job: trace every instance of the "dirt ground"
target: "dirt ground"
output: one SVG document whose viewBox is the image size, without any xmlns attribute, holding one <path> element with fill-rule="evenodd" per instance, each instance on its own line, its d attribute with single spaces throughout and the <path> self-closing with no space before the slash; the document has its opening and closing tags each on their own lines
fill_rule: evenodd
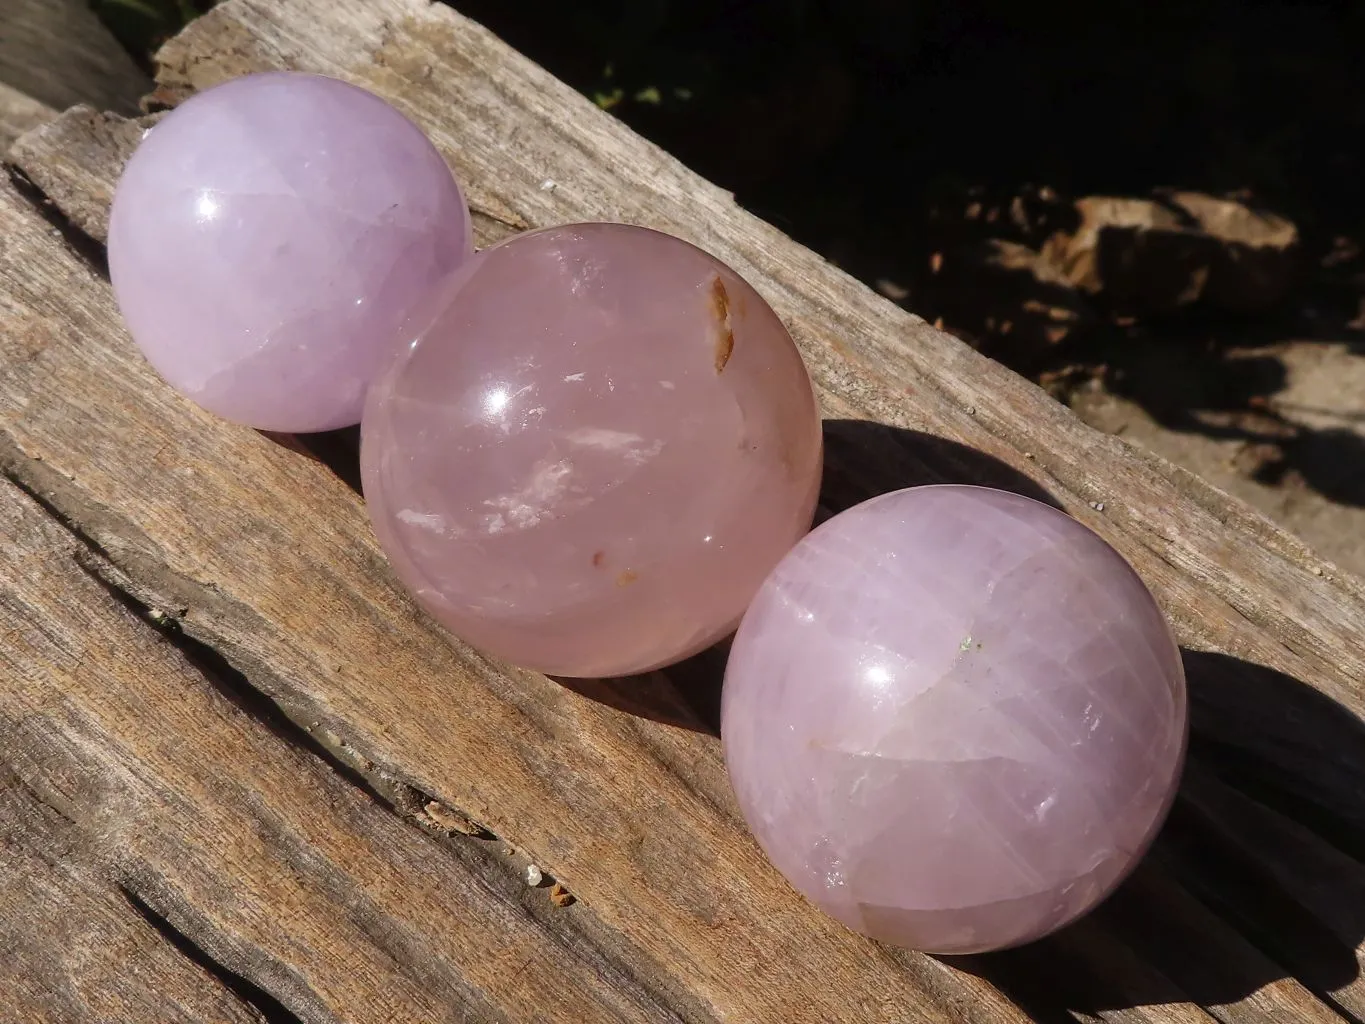
<svg viewBox="0 0 1365 1024">
<path fill-rule="evenodd" d="M 1342 568 L 1365 576 L 1365 415 L 1365 357 L 1352 352 L 1350 344 L 1313 341 L 1290 341 L 1237 353 L 1247 360 L 1275 360 L 1286 369 L 1284 387 L 1268 399 L 1269 416 L 1255 409 L 1240 413 L 1206 413 L 1209 432 L 1172 429 L 1163 425 L 1138 402 L 1109 390 L 1098 376 L 1070 393 L 1069 404 L 1085 422 L 1159 453 L 1250 504 L 1289 529 Z M 1249 430 L 1239 429 L 1238 420 L 1259 419 Z"/>
</svg>

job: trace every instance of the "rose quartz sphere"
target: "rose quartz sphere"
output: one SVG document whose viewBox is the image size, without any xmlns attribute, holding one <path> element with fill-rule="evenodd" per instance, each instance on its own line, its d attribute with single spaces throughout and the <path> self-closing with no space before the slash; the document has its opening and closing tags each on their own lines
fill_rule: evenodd
<svg viewBox="0 0 1365 1024">
<path fill-rule="evenodd" d="M 821 426 L 808 375 L 788 332 L 761 296 L 723 263 L 686 242 L 651 230 L 615 224 L 579 224 L 522 234 L 478 254 L 415 324 L 413 339 L 370 391 L 362 425 L 361 474 L 375 532 L 401 579 L 436 618 L 475 647 L 521 666 L 563 676 L 598 677 L 638 673 L 682 659 L 730 633 L 767 573 L 810 526 L 821 475 Z"/>
<path fill-rule="evenodd" d="M 236 79 L 189 99 L 149 131 L 126 167 L 113 202 L 108 242 L 109 266 L 115 294 L 129 331 L 155 369 L 177 390 L 213 413 L 256 428 L 290 432 L 327 430 L 359 422 L 365 390 L 397 339 L 406 315 L 472 253 L 470 218 L 460 190 L 440 155 L 416 126 L 376 96 L 334 79 L 295 73 L 268 73 Z"/>
<path fill-rule="evenodd" d="M 969 953 L 1012 946 L 1039 938 L 1084 914 L 1109 894 L 1143 854 L 1166 815 L 1178 783 L 1187 735 L 1186 694 L 1180 653 L 1161 611 L 1132 568 L 1094 532 L 1050 506 L 1000 490 L 949 485 L 914 488 L 877 497 L 824 522 L 783 559 L 753 600 L 733 645 L 723 687 L 722 732 L 725 757 L 742 812 L 774 864 L 814 903 L 851 928 L 893 944 L 936 953 Z"/>
</svg>

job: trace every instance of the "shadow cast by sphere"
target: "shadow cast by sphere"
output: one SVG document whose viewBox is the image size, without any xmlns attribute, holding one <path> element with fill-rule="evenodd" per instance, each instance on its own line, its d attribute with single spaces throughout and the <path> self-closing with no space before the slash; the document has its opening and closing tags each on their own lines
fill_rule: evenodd
<svg viewBox="0 0 1365 1024">
<path fill-rule="evenodd" d="M 824 422 L 825 458 L 820 504 L 822 513 L 836 513 L 879 494 L 913 486 L 944 483 L 978 484 L 1008 490 L 1057 506 L 1056 501 L 1032 479 L 1002 461 L 958 443 L 928 434 L 870 421 L 830 420 Z M 660 673 L 622 679 L 557 679 L 573 691 L 633 715 L 718 736 L 721 692 L 730 636 L 716 645 Z"/>
<path fill-rule="evenodd" d="M 926 433 L 871 421 L 836 419 L 824 423 L 825 461 L 820 504 L 835 513 L 881 494 L 908 487 L 946 483 L 975 484 L 1011 491 L 1060 508 L 1059 503 L 1031 477 L 998 459 L 957 442 Z"/>
<path fill-rule="evenodd" d="M 912 486 L 939 483 L 979 484 L 1013 491 L 1056 506 L 1055 500 L 1029 477 L 993 457 L 947 439 L 871 421 L 831 420 L 824 422 L 825 457 L 819 515 L 832 514 L 880 494 Z M 721 686 L 730 637 L 664 672 L 620 679 L 557 678 L 557 682 L 575 692 L 626 713 L 718 736 Z M 271 441 L 325 465 L 352 490 L 361 494 L 359 462 L 360 429 L 352 427 L 316 434 L 283 434 L 263 432 Z"/>
<path fill-rule="evenodd" d="M 1209 1006 L 1233 1003 L 1278 980 L 1292 976 L 1324 999 L 1359 977 L 1356 949 L 1365 937 L 1365 726 L 1356 714 L 1305 683 L 1276 671 L 1220 654 L 1185 651 L 1184 656 L 1191 705 L 1192 733 L 1188 768 L 1169 820 L 1143 864 L 1095 913 L 1043 941 L 1016 950 L 944 960 L 990 981 L 1039 1021 L 1063 1023 L 1072 1015 L 1183 1001 Z M 943 438 L 873 422 L 834 420 L 825 423 L 826 462 L 820 507 L 831 514 L 882 493 L 912 486 L 952 482 L 999 487 L 1057 505 L 1032 478 L 995 458 Z M 628 714 L 712 736 L 717 735 L 728 639 L 668 670 L 625 679 L 560 679 L 564 687 Z M 340 432 L 311 438 L 280 441 L 331 464 L 354 465 L 355 432 Z"/>
<path fill-rule="evenodd" d="M 721 686 L 731 637 L 727 638 L 685 661 L 655 672 L 619 678 L 592 678 L 552 677 L 556 683 L 580 695 L 627 714 L 668 725 L 718 737 Z"/>
<path fill-rule="evenodd" d="M 1322 692 L 1288 675 L 1220 654 L 1187 652 L 1185 659 L 1190 691 L 1192 724 L 1191 757 L 1214 776 L 1246 793 L 1249 797 L 1315 833 L 1355 859 L 1365 864 L 1365 725 L 1357 715 Z M 1361 902 L 1361 921 L 1365 924 L 1365 902 Z"/>
<path fill-rule="evenodd" d="M 360 447 L 360 428 L 358 425 L 330 431 L 308 434 L 293 434 L 262 431 L 262 435 L 276 444 L 308 457 L 324 465 L 348 487 L 357 494 L 362 493 L 359 459 Z"/>
<path fill-rule="evenodd" d="M 1278 980 L 1291 976 L 1324 997 L 1359 978 L 1356 949 L 1365 936 L 1365 730 L 1357 715 L 1301 681 L 1272 670 L 1220 654 L 1185 651 L 1193 731 L 1187 771 L 1171 815 L 1148 856 L 1130 878 L 1095 913 L 1041 942 L 1005 952 L 945 960 L 998 986 L 1038 1019 L 1052 1019 L 1060 1010 L 1089 1013 L 1187 1000 L 1206 1006 L 1233 1003 Z"/>
</svg>

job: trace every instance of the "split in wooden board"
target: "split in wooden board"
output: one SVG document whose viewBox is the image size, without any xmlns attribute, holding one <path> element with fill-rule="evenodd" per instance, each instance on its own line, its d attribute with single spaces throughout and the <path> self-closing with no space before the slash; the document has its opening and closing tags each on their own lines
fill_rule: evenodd
<svg viewBox="0 0 1365 1024">
<path fill-rule="evenodd" d="M 162 386 L 123 334 L 99 260 L 109 195 L 141 125 L 79 109 L 22 139 L 10 156 L 29 183 L 0 188 L 0 465 L 15 484 L 0 492 L 7 539 L 0 580 L 0 727 L 7 732 L 0 763 L 27 793 L 62 793 L 79 849 L 52 858 L 98 906 L 127 907 L 117 927 L 145 925 L 125 891 L 203 957 L 253 988 L 229 996 L 307 1021 L 498 1020 L 1011 1021 L 1093 1011 L 1115 1019 L 1265 1021 L 1365 1018 L 1365 985 L 1359 978 L 1365 880 L 1363 589 L 1267 521 L 1177 468 L 1086 427 L 1028 383 L 882 299 L 764 223 L 455 12 L 417 0 L 229 0 L 164 49 L 159 96 L 167 102 L 242 72 L 284 66 L 339 75 L 386 95 L 430 132 L 468 188 L 482 245 L 519 228 L 586 219 L 630 220 L 690 238 L 736 267 L 774 304 L 802 345 L 828 419 L 827 503 L 837 506 L 908 483 L 957 480 L 1009 486 L 1052 499 L 1098 530 L 1136 565 L 1174 620 L 1187 654 L 1196 719 L 1189 785 L 1148 866 L 1090 922 L 1029 950 L 950 964 L 881 947 L 844 931 L 795 898 L 750 840 L 730 797 L 712 728 L 717 655 L 637 683 L 570 688 L 484 660 L 434 627 L 399 590 L 370 536 L 359 497 L 324 463 L 196 410 Z M 567 884 L 580 902 L 562 911 L 518 880 L 477 839 L 431 837 L 401 800 L 389 806 L 366 791 L 423 794 L 486 826 Z M 26 954 L 41 958 L 53 944 L 30 932 Z"/>
</svg>

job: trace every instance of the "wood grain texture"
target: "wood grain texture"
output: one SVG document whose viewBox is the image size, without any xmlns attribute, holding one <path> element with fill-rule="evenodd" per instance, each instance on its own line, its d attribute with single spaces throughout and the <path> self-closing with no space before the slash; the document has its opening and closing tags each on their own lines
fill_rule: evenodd
<svg viewBox="0 0 1365 1024">
<path fill-rule="evenodd" d="M 56 119 L 49 119 L 12 143 L 9 160 L 26 170 L 46 198 L 57 206 L 63 218 L 94 240 L 102 242 L 106 239 L 110 206 L 119 172 L 156 116 L 128 119 L 80 104 Z"/>
<path fill-rule="evenodd" d="M 942 967 L 858 942 L 796 900 L 764 862 L 734 815 L 713 741 L 630 718 L 531 674 L 507 674 L 447 641 L 398 591 L 368 533 L 359 500 L 326 468 L 253 432 L 227 428 L 166 392 L 115 331 L 109 288 L 76 252 L 56 245 L 49 227 L 21 196 L 0 190 L 0 276 L 12 281 L 3 328 L 1 461 L 75 523 L 126 577 L 118 584 L 147 605 L 176 612 L 185 631 L 214 643 L 262 689 L 373 761 L 369 748 L 417 746 L 435 761 L 414 772 L 407 756 L 378 761 L 382 769 L 495 827 L 569 884 L 599 921 L 622 936 L 615 958 L 669 996 L 675 1014 L 705 1021 L 747 1006 L 760 1018 L 837 1020 L 843 1012 L 890 1020 L 903 1007 L 916 1007 L 926 1020 L 950 1021 L 951 1000 L 978 989 L 1010 1020 L 1010 1004 L 976 978 L 958 982 Z M 320 897 L 276 885 L 277 869 L 252 870 L 235 857 L 190 880 L 177 872 L 175 890 L 193 886 L 176 926 L 308 1020 L 381 1020 L 356 987 L 318 989 L 323 952 L 310 952 L 301 924 L 324 911 Z M 237 759 L 257 782 L 252 799 L 273 801 L 263 746 L 235 755 L 210 740 L 222 722 L 191 732 L 173 688 L 137 703 L 174 714 L 149 713 L 129 727 L 182 747 L 201 775 L 175 785 L 183 799 L 151 809 L 147 817 L 170 830 L 187 819 L 204 786 Z M 226 814 L 155 855 L 168 871 L 218 855 L 217 845 L 256 828 Z M 335 819 L 335 798 L 316 798 L 315 828 L 297 848 L 375 831 L 376 823 Z M 102 840 L 131 858 L 147 858 L 171 836 L 153 837 L 149 819 Z M 547 1020 L 559 989 L 546 981 L 536 991 L 545 1004 L 513 1014 L 492 1001 L 471 1012 L 471 1019 Z M 155 666 L 133 665 L 118 688 L 104 686 L 102 666 L 87 677 L 97 689 L 71 697 L 84 704 L 157 677 Z M 274 959 L 252 959 L 220 937 L 224 917 L 230 932 L 248 928 L 251 947 L 271 949 L 266 924 L 279 922 Z M 444 1013 L 404 987 L 396 989 L 403 1020 L 444 1020 Z M 328 956 L 364 951 L 362 936 L 351 930 L 325 949 Z M 45 577 L 23 587 L 64 603 L 66 585 Z M 368 704 L 373 737 L 346 720 L 356 699 Z M 392 872 L 421 882 L 431 866 L 412 857 Z M 548 960 L 571 995 L 594 990 Z M 462 921 L 471 915 L 469 894 L 456 890 L 448 898 Z M 241 580 L 258 577 L 260 602 L 239 600 Z M 508 831 L 505 806 L 536 830 Z M 376 970 L 345 961 L 345 975 L 374 979 Z M 233 878 L 243 887 L 236 901 L 212 877 Z M 410 970 L 435 962 L 414 952 L 403 957 Z M 5 673 L 18 682 L 38 671 L 22 664 Z M 45 604 L 27 617 L 44 623 L 56 610 Z M 462 962 L 447 948 L 442 962 L 453 975 Z M 158 776 L 171 766 L 152 761 L 139 774 Z M 36 438 L 55 432 L 68 438 L 54 448 Z M 151 761 L 154 752 L 137 748 L 127 762 Z M 42 738 L 32 734 L 11 744 L 27 750 Z M 508 970 L 507 963 L 479 960 L 488 971 Z M 333 696 L 318 699 L 332 680 L 340 684 Z M 120 698 L 119 720 L 134 714 Z"/>
<path fill-rule="evenodd" d="M 0 81 L 0 152 L 5 152 L 17 137 L 54 118 L 57 111 Z"/>
<path fill-rule="evenodd" d="M 0 945 L 15 948 L 17 959 L 0 958 L 0 979 L 9 970 L 43 986 L 38 995 L 88 989 L 79 1018 L 169 1021 L 174 998 L 199 993 L 205 1011 L 216 1009 L 212 978 L 184 979 L 165 969 L 121 984 L 133 938 L 108 935 L 77 885 L 61 884 L 87 857 L 128 895 L 204 947 L 233 973 L 258 979 L 297 1016 L 307 1021 L 675 1021 L 680 1018 L 603 958 L 577 929 L 545 920 L 576 912 L 552 909 L 548 896 L 401 821 L 307 754 L 283 742 L 215 687 L 214 680 L 109 595 L 119 574 L 44 515 L 38 504 L 0 479 L 0 527 L 7 571 L 0 583 L 0 749 L 19 762 L 0 773 L 0 857 Z M 151 933 L 124 902 L 123 924 Z M 115 998 L 139 993 L 145 1006 L 115 1006 Z M 229 1007 L 220 1020 L 247 1021 L 254 1015 Z M 19 929 L 31 929 L 41 942 L 25 941 Z"/>
<path fill-rule="evenodd" d="M 1172 617 L 1186 651 L 1196 719 L 1190 783 L 1148 867 L 1091 921 L 1028 950 L 950 963 L 886 949 L 842 931 L 796 898 L 762 858 L 735 811 L 710 723 L 720 654 L 627 685 L 567 687 L 492 663 L 445 636 L 400 593 L 368 531 L 360 499 L 326 466 L 296 449 L 213 419 L 168 392 L 122 334 L 94 245 L 58 237 L 28 195 L 0 189 L 0 465 L 91 545 L 118 594 L 173 618 L 175 629 L 225 658 L 247 687 L 346 751 L 361 778 L 395 780 L 490 828 L 570 886 L 581 920 L 555 964 L 572 971 L 589 948 L 621 1002 L 564 1012 L 769 1022 L 1058 1020 L 1072 1013 L 1121 1020 L 1323 1021 L 1365 1005 L 1359 969 L 1365 922 L 1332 895 L 1360 891 L 1365 846 L 1364 589 L 1266 520 L 1173 466 L 1086 427 L 1030 384 L 899 309 L 734 205 L 730 198 L 450 10 L 418 0 L 230 0 L 163 50 L 160 97 L 166 103 L 244 71 L 286 66 L 340 75 L 387 96 L 428 130 L 467 185 L 481 245 L 519 228 L 580 219 L 626 220 L 672 231 L 725 258 L 771 301 L 802 345 L 829 422 L 825 502 L 832 508 L 899 485 L 957 479 L 1044 493 L 1101 533 L 1135 564 Z M 284 888 L 211 847 L 251 833 L 249 812 L 286 800 L 271 778 L 314 779 L 320 770 L 289 738 L 234 719 L 237 796 L 215 796 L 221 835 L 181 827 L 169 801 L 143 804 L 147 843 L 126 830 L 98 840 L 116 864 L 156 857 L 177 928 L 305 1020 L 376 1020 L 376 1006 L 334 974 L 296 907 L 338 898 L 299 874 Z M 141 126 L 82 110 L 22 139 L 11 159 L 91 237 L 100 238 L 113 181 Z M 111 749 L 156 792 L 183 793 L 225 763 L 216 733 L 175 702 L 173 684 L 136 728 L 203 753 L 192 766 L 114 738 L 82 754 L 96 763 Z M 291 803 L 287 843 L 262 846 L 288 865 L 344 862 L 353 843 L 417 876 L 423 869 L 375 838 L 405 825 L 377 806 L 333 814 L 305 826 Z M 427 937 L 424 962 L 478 1019 L 555 1020 L 562 992 L 551 983 L 531 1005 L 487 983 L 489 947 L 452 948 Z M 416 950 L 386 947 L 402 1020 L 448 1019 L 402 983 Z M 67 699 L 75 714 L 110 722 L 105 690 L 84 686 Z M 337 959 L 369 957 L 375 922 L 326 946 Z M 229 895 L 180 863 L 208 855 L 237 884 Z M 409 921 L 397 900 L 382 905 L 370 922 Z M 43 616 L 77 580 L 52 577 Z M 27 690 L 0 678 L 1 702 Z M 142 669 L 118 676 L 147 694 Z M 477 917 L 463 892 L 446 904 Z"/>
<path fill-rule="evenodd" d="M 95 15 L 86 0 L 0 0 L 0 81 L 50 107 L 60 109 L 82 102 L 131 114 L 137 112 L 139 99 L 150 87 L 146 76 Z"/>
<path fill-rule="evenodd" d="M 97 875 L 89 863 L 96 856 L 88 834 L 67 817 L 72 805 L 67 793 L 50 787 L 50 774 L 38 782 L 46 788 L 41 798 L 8 765 L 0 770 L 0 1019 L 27 1024 L 58 1024 L 78 1020 L 140 1020 L 187 1024 L 263 1024 L 260 1012 L 240 1000 L 217 978 L 177 952 L 116 887 Z M 23 523 L 16 522 L 8 491 L 1 483 L 0 520 L 7 527 L 21 527 L 29 537 L 43 528 L 38 515 Z M 0 615 L 6 635 L 13 622 L 8 605 Z M 136 986 L 123 983 L 128 975 L 138 979 Z"/>
</svg>

